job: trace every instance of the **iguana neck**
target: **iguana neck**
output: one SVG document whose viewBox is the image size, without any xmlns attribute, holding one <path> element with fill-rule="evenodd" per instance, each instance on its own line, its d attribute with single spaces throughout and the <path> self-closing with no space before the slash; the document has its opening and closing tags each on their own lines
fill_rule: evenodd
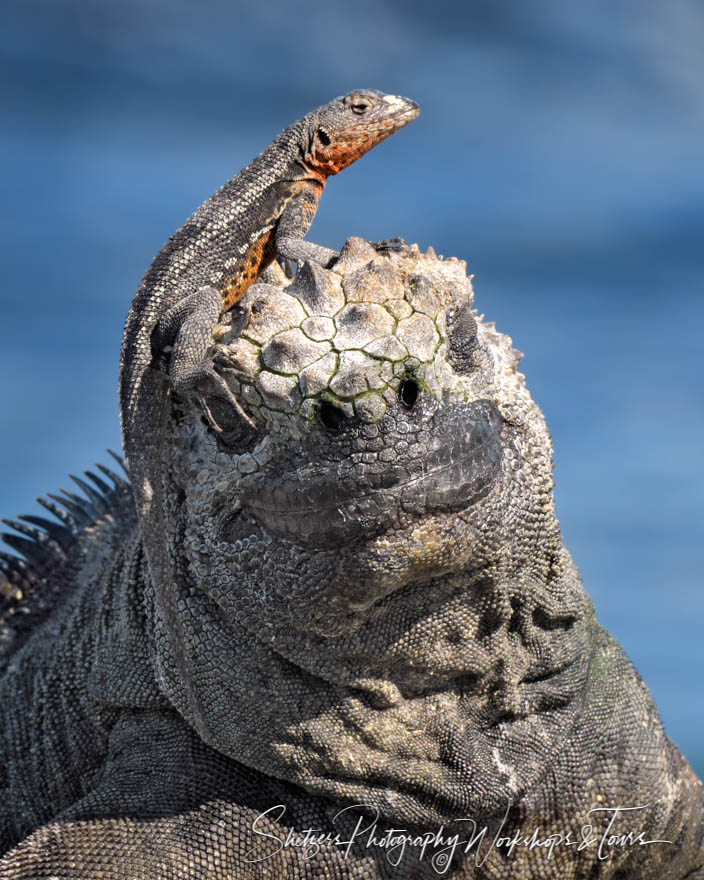
<svg viewBox="0 0 704 880">
<path fill-rule="evenodd" d="M 233 618 L 222 596 L 234 590 L 224 568 L 204 566 L 195 556 L 184 562 L 184 570 L 200 571 L 198 590 L 182 580 L 174 600 L 182 610 L 180 659 L 172 655 L 173 633 L 155 605 L 155 664 L 165 696 L 211 747 L 257 770 L 345 802 L 369 804 L 399 821 L 442 822 L 468 811 L 496 812 L 534 783 L 570 731 L 588 668 L 592 613 L 569 555 L 556 544 L 544 558 L 451 571 L 434 578 L 410 582 L 375 605 L 350 633 L 328 637 L 265 621 L 242 605 Z M 356 546 L 356 578 L 364 569 L 364 560 Z M 475 549 L 482 544 L 482 528 L 474 528 Z M 271 565 L 276 566 L 275 545 L 271 542 Z M 191 529 L 198 519 L 188 510 Z M 450 517 L 443 539 L 449 541 Z M 193 697 L 208 693 L 208 702 Z"/>
</svg>

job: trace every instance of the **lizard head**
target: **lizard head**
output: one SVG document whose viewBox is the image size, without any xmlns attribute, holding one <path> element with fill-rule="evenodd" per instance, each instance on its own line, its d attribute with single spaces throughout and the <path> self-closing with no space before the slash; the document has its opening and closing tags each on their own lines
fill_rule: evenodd
<svg viewBox="0 0 704 880">
<path fill-rule="evenodd" d="M 330 271 L 306 263 L 286 288 L 256 283 L 216 329 L 210 356 L 251 420 L 249 425 L 213 391 L 207 399 L 210 421 L 190 402 L 167 399 L 161 470 L 152 481 L 161 507 L 160 530 L 144 534 L 164 552 L 152 554 L 156 608 L 176 608 L 171 617 L 157 612 L 157 661 L 168 697 L 214 747 L 262 770 L 337 797 L 351 797 L 404 816 L 420 810 L 436 818 L 481 803 L 497 811 L 544 768 L 530 743 L 556 743 L 570 722 L 581 674 L 574 665 L 584 648 L 585 597 L 560 537 L 552 500 L 551 443 L 542 415 L 528 394 L 511 341 L 474 312 L 472 287 L 463 262 L 420 253 L 416 247 L 382 248 L 351 238 Z M 417 794 L 420 777 L 431 795 Z"/>
<path fill-rule="evenodd" d="M 419 113 L 418 105 L 406 98 L 394 95 L 388 95 L 376 90 L 357 90 L 334 100 L 317 111 L 310 126 L 307 149 L 304 158 L 305 164 L 323 177 L 338 173 L 378 144 L 416 118 Z"/>
</svg>

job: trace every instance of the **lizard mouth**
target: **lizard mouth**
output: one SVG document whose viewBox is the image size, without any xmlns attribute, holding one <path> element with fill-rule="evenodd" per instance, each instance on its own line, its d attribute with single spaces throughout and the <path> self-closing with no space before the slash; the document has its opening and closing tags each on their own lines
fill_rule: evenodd
<svg viewBox="0 0 704 880">
<path fill-rule="evenodd" d="M 502 454 L 500 438 L 503 421 L 495 404 L 490 401 L 479 401 L 472 404 L 447 407 L 433 417 L 431 444 L 422 457 L 402 458 L 375 469 L 363 464 L 345 470 L 334 468 L 316 458 L 304 465 L 293 466 L 263 480 L 254 476 L 245 488 L 243 503 L 248 512 L 270 533 L 309 546 L 323 549 L 340 546 L 358 538 L 379 534 L 399 519 L 400 514 L 411 516 L 465 509 L 473 505 L 490 491 L 500 470 Z"/>
</svg>

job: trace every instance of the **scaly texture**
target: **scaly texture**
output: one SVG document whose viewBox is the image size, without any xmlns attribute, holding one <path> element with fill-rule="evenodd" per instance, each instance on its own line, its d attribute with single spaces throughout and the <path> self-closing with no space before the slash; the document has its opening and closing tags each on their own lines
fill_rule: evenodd
<svg viewBox="0 0 704 880">
<path fill-rule="evenodd" d="M 126 322 L 121 363 L 121 412 L 127 457 L 142 460 L 146 439 L 142 431 L 143 410 L 149 409 L 151 397 L 159 393 L 157 376 L 151 366 L 167 355 L 170 385 L 181 394 L 194 394 L 216 431 L 218 427 L 203 399 L 202 386 L 208 379 L 237 411 L 238 403 L 204 356 L 218 315 L 238 302 L 249 286 L 267 269 L 275 280 L 276 256 L 297 261 L 312 259 L 324 264 L 336 255 L 334 251 L 303 240 L 314 217 L 326 181 L 418 116 L 418 106 L 407 99 L 373 90 L 357 90 L 316 109 L 286 128 L 266 150 L 206 201 L 157 254 L 136 295 Z M 134 474 L 138 503 L 148 503 L 148 486 L 143 485 L 143 473 Z"/>
<path fill-rule="evenodd" d="M 148 444 L 133 440 L 130 462 L 149 490 L 138 495 L 139 520 L 125 492 L 101 488 L 103 503 L 71 501 L 74 535 L 53 575 L 46 558 L 41 576 L 8 566 L 9 592 L 25 583 L 29 607 L 33 592 L 63 593 L 32 634 L 12 643 L 1 688 L 4 772 L 0 828 L 7 855 L 0 862 L 2 880 L 52 877 L 113 880 L 197 878 L 402 878 L 691 880 L 704 877 L 702 786 L 664 733 L 644 684 L 613 640 L 599 626 L 560 536 L 553 509 L 550 440 L 543 418 L 527 392 L 511 342 L 476 314 L 463 263 L 401 247 L 387 252 L 352 238 L 329 270 L 307 262 L 289 285 L 254 284 L 217 327 L 206 356 L 236 397 L 247 419 L 214 388 L 203 399 L 163 389 L 140 414 Z M 465 817 L 487 832 L 476 849 L 409 842 L 390 850 L 379 843 L 386 828 L 472 837 Z M 553 847 L 490 845 L 496 832 L 507 839 L 517 833 L 555 839 Z M 609 833 L 672 843 L 598 843 L 612 818 Z M 311 829 L 341 837 L 307 844 L 286 835 Z M 379 815 L 376 843 L 354 829 L 368 824 Z M 585 824 L 593 826 L 593 842 L 578 848 Z M 603 809 L 616 806 L 640 809 L 614 816 Z"/>
</svg>

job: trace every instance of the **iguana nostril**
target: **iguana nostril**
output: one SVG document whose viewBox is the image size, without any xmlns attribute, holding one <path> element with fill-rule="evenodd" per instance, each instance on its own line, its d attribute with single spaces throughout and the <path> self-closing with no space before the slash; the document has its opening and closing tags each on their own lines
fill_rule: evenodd
<svg viewBox="0 0 704 880">
<path fill-rule="evenodd" d="M 419 387 L 416 381 L 412 379 L 405 379 L 400 382 L 398 394 L 401 402 L 406 408 L 412 408 L 416 403 L 419 393 Z"/>
<path fill-rule="evenodd" d="M 338 407 L 328 401 L 323 401 L 319 407 L 318 416 L 320 423 L 327 429 L 333 431 L 338 431 L 345 418 L 344 412 Z"/>
</svg>

